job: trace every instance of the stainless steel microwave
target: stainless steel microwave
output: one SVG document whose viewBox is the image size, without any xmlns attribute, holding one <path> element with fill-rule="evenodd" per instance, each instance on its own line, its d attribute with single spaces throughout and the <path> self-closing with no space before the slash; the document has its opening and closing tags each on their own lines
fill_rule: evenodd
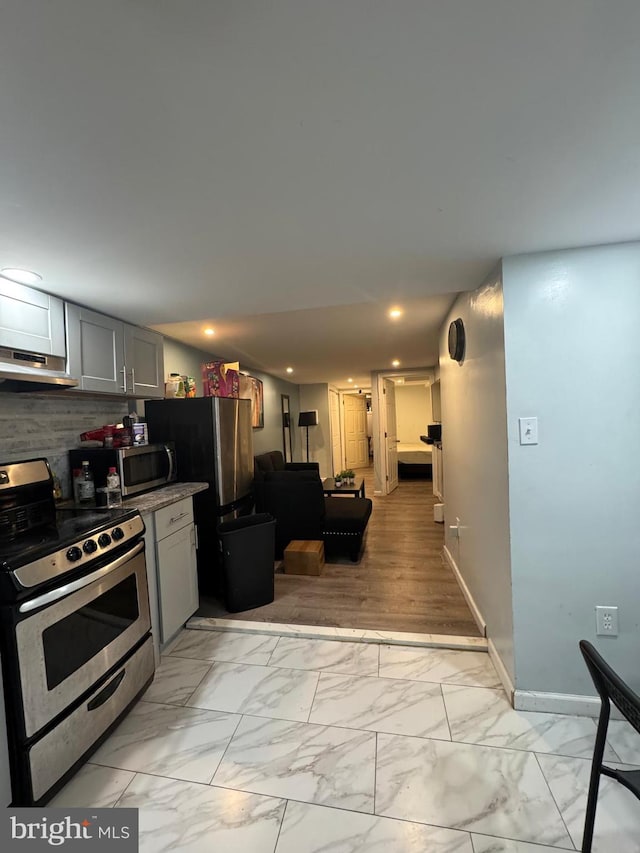
<svg viewBox="0 0 640 853">
<path fill-rule="evenodd" d="M 173 441 L 160 444 L 152 444 L 111 448 L 81 448 L 68 451 L 71 470 L 82 467 L 82 461 L 88 461 L 94 476 L 95 486 L 98 488 L 105 485 L 109 467 L 116 467 L 120 477 L 123 497 L 128 497 L 174 482 L 177 478 L 175 448 Z"/>
</svg>

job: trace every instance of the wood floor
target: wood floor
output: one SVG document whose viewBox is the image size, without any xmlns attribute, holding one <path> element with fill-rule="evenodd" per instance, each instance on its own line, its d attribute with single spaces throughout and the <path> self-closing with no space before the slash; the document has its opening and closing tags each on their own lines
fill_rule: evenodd
<svg viewBox="0 0 640 853">
<path fill-rule="evenodd" d="M 456 635 L 479 636 L 478 629 L 452 572 L 442 557 L 443 525 L 433 522 L 433 498 L 431 480 L 403 480 L 390 496 L 373 497 L 373 467 L 359 471 L 365 478 L 366 495 L 373 499 L 373 512 L 368 526 L 363 555 L 359 564 L 352 563 L 346 558 L 327 562 L 320 577 L 275 574 L 275 602 L 263 607 L 230 615 L 213 602 L 202 602 L 199 615 L 270 622 Z M 331 500 L 352 500 L 345 496 Z"/>
</svg>

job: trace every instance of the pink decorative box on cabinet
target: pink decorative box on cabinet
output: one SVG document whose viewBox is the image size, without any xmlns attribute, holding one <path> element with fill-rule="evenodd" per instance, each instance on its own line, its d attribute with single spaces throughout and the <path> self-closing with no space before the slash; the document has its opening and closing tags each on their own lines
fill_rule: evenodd
<svg viewBox="0 0 640 853">
<path fill-rule="evenodd" d="M 221 361 L 202 363 L 202 378 L 203 382 L 204 396 L 209 396 L 239 398 L 239 374 L 237 369 Z"/>
</svg>

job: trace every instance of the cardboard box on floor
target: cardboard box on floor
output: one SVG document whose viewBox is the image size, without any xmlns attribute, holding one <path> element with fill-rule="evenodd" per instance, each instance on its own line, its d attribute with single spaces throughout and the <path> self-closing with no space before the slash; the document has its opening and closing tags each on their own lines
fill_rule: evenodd
<svg viewBox="0 0 640 853">
<path fill-rule="evenodd" d="M 313 575 L 317 576 L 321 574 L 324 566 L 324 545 L 323 541 L 307 540 L 292 540 L 284 551 L 284 573 L 290 574 Z"/>
</svg>

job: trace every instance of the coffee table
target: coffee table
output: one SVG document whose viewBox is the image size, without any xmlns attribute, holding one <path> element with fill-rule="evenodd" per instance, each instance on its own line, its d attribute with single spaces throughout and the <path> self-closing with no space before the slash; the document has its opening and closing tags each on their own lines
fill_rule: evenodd
<svg viewBox="0 0 640 853">
<path fill-rule="evenodd" d="M 344 483 L 340 486 L 336 486 L 334 478 L 330 477 L 323 481 L 323 491 L 326 496 L 338 495 L 342 494 L 365 498 L 365 490 L 364 479 L 356 479 L 355 483 L 348 485 Z"/>
</svg>

